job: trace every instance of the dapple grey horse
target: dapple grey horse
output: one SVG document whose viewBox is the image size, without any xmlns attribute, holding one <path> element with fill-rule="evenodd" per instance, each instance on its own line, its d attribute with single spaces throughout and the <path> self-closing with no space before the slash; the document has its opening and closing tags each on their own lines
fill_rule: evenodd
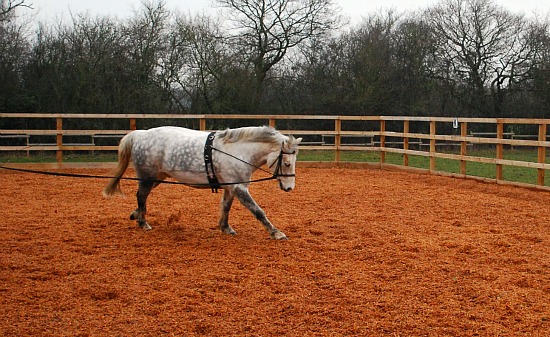
<svg viewBox="0 0 550 337">
<path fill-rule="evenodd" d="M 235 197 L 260 221 L 269 234 L 271 238 L 281 240 L 287 239 L 286 235 L 275 227 L 251 196 L 248 189 L 253 173 L 259 169 L 266 171 L 260 167 L 266 164 L 272 174 L 272 179 L 277 179 L 282 190 L 289 192 L 295 187 L 295 164 L 299 145 L 302 139 L 284 135 L 271 127 L 246 127 L 209 133 L 184 128 L 164 126 L 147 130 L 136 130 L 123 137 L 120 143 L 118 153 L 118 164 L 111 179 L 103 191 L 104 196 L 121 195 L 120 181 L 131 160 L 139 180 L 137 195 L 138 208 L 129 216 L 143 229 L 152 229 L 145 219 L 147 198 L 153 188 L 169 177 L 192 187 L 201 188 L 223 189 L 219 227 L 222 232 L 232 235 L 237 234 L 228 223 L 230 208 Z"/>
</svg>

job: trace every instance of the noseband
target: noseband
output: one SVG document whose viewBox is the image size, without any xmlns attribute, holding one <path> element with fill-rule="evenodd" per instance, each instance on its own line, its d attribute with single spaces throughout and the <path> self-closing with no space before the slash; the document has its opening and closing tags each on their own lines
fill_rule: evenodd
<svg viewBox="0 0 550 337">
<path fill-rule="evenodd" d="M 276 161 L 269 166 L 270 169 L 276 162 L 277 166 L 273 172 L 273 176 L 274 178 L 283 177 L 294 177 L 297 175 L 295 174 L 286 174 L 282 173 L 282 167 L 283 155 L 291 155 L 296 154 L 296 151 L 290 152 L 284 152 L 283 148 L 281 146 L 281 150 Z"/>
</svg>

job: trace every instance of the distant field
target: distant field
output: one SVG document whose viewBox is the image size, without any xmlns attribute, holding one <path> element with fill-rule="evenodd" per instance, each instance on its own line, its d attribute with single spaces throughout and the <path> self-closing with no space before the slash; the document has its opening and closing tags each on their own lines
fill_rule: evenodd
<svg viewBox="0 0 550 337">
<path fill-rule="evenodd" d="M 537 170 L 535 169 L 507 166 L 503 166 L 503 176 L 504 180 L 524 183 L 536 184 L 537 180 Z M 467 175 L 496 179 L 496 170 L 495 165 L 482 163 L 467 162 Z M 352 162 L 380 162 L 380 154 L 377 152 L 363 151 L 365 152 L 351 151 L 341 153 L 341 160 Z M 537 162 L 537 150 L 504 150 L 504 159 L 531 162 Z M 301 151 L 299 155 L 299 160 L 304 161 L 330 161 L 334 160 L 334 155 L 333 151 Z M 460 173 L 460 162 L 455 160 L 436 158 L 436 169 L 443 172 L 456 173 Z M 429 169 L 429 157 L 409 155 L 409 166 L 417 168 Z M 403 154 L 386 153 L 386 163 L 390 164 L 403 165 Z M 495 151 L 485 150 L 468 151 L 468 156 L 495 158 Z M 550 178 L 546 178 L 545 186 L 550 186 Z M 546 163 L 550 163 L 550 158 L 546 158 Z"/>
</svg>

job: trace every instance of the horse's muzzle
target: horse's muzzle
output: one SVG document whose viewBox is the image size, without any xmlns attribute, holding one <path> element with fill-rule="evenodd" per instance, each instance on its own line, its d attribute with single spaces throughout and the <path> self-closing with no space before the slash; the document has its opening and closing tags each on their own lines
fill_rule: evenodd
<svg viewBox="0 0 550 337">
<path fill-rule="evenodd" d="M 280 179 L 279 182 L 280 189 L 286 192 L 291 192 L 289 191 L 293 190 L 294 186 L 284 186 L 282 181 Z"/>
</svg>

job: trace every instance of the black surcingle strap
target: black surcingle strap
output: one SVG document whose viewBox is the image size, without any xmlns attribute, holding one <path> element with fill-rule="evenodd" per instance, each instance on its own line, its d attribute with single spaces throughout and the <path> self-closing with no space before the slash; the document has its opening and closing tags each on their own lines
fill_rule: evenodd
<svg viewBox="0 0 550 337">
<path fill-rule="evenodd" d="M 207 176 L 209 184 L 212 190 L 212 193 L 218 193 L 218 189 L 221 187 L 219 182 L 215 174 L 212 155 L 213 143 L 215 136 L 215 132 L 211 132 L 208 136 L 205 145 L 204 152 L 204 156 L 206 171 Z"/>
</svg>

